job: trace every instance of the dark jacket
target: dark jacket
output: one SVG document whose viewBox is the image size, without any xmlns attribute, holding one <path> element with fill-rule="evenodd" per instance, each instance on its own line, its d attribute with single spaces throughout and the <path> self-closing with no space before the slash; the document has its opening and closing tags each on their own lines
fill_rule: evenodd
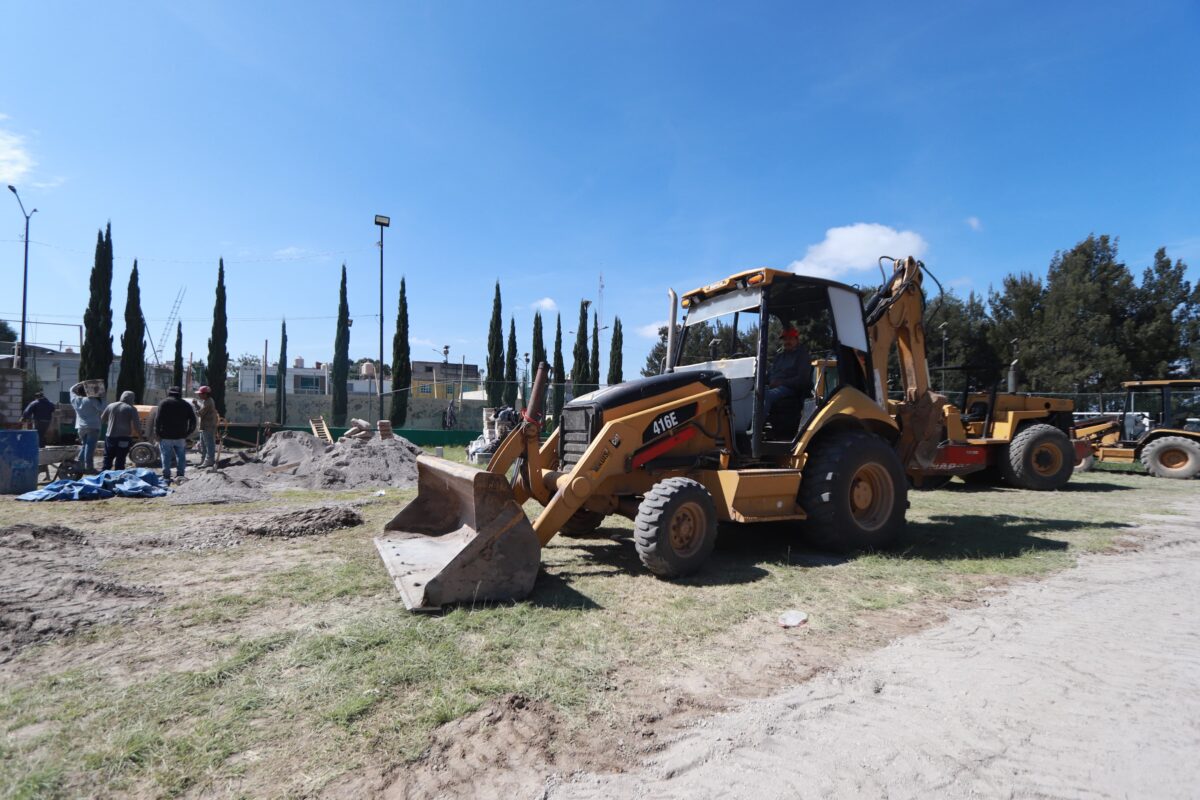
<svg viewBox="0 0 1200 800">
<path fill-rule="evenodd" d="M 55 410 L 55 404 L 44 397 L 32 400 L 25 409 L 22 415 L 22 419 L 33 419 L 39 421 L 50 421 Z"/>
<path fill-rule="evenodd" d="M 158 405 L 155 425 L 155 432 L 159 439 L 185 439 L 196 429 L 197 423 L 195 414 L 190 403 L 178 397 L 168 397 Z"/>
<path fill-rule="evenodd" d="M 789 388 L 798 395 L 803 396 L 811 393 L 813 387 L 811 357 L 805 345 L 801 344 L 791 352 L 783 351 L 776 356 L 770 367 L 768 375 L 768 382 L 779 381 L 781 386 Z"/>
</svg>

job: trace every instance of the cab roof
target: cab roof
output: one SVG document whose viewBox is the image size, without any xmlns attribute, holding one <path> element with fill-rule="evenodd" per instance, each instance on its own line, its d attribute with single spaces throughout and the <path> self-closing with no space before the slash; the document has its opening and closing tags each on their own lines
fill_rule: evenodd
<svg viewBox="0 0 1200 800">
<path fill-rule="evenodd" d="M 763 267 L 740 272 L 705 286 L 699 287 L 684 293 L 681 298 L 691 301 L 698 301 L 738 288 L 748 286 L 766 286 L 775 283 L 798 283 L 808 285 L 832 286 L 856 292 L 854 288 L 842 283 L 821 278 L 797 274 L 790 271 Z M 752 278 L 758 278 L 752 283 L 750 282 Z"/>
</svg>

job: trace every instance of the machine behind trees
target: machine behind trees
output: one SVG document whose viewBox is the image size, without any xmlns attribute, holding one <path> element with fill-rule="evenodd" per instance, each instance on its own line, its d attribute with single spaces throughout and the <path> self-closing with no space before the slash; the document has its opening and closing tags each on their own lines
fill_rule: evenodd
<svg viewBox="0 0 1200 800">
<path fill-rule="evenodd" d="M 1200 379 L 1134 381 L 1121 383 L 1125 392 L 1124 409 L 1118 414 L 1097 416 L 1076 425 L 1076 434 L 1089 443 L 1090 449 L 1082 466 L 1087 470 L 1095 461 L 1130 464 L 1138 461 L 1155 477 L 1186 479 L 1200 476 Z"/>
</svg>

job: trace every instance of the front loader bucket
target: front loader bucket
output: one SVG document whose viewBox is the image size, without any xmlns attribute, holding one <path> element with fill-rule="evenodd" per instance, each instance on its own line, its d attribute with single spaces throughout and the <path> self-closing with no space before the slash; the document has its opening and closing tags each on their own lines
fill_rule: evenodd
<svg viewBox="0 0 1200 800">
<path fill-rule="evenodd" d="M 418 459 L 418 496 L 384 527 L 385 535 L 375 538 L 375 544 L 408 609 L 412 610 L 435 609 L 447 604 L 489 600 L 515 600 L 527 596 L 532 590 L 540 564 L 540 544 L 527 517 L 515 499 L 506 477 L 422 454 Z"/>
</svg>

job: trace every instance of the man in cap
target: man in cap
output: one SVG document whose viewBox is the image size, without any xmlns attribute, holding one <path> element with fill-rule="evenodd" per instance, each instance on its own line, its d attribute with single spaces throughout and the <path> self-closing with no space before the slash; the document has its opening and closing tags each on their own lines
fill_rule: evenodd
<svg viewBox="0 0 1200 800">
<path fill-rule="evenodd" d="M 764 398 L 764 417 L 769 417 L 773 406 L 783 399 L 791 397 L 803 398 L 812 392 L 812 374 L 811 357 L 807 349 L 799 341 L 799 332 L 789 325 L 780 333 L 783 351 L 777 355 L 770 367 L 768 375 L 768 389 Z"/>
<path fill-rule="evenodd" d="M 186 464 L 186 440 L 196 428 L 197 420 L 191 404 L 182 399 L 180 387 L 171 387 L 168 391 L 168 396 L 158 405 L 155 423 L 155 432 L 159 439 L 159 445 L 162 464 L 162 475 L 165 482 L 169 484 L 172 479 L 172 467 L 177 466 L 178 482 L 185 480 Z"/>
<path fill-rule="evenodd" d="M 206 385 L 198 388 L 196 393 L 201 402 L 199 417 L 201 460 L 200 467 L 211 467 L 215 465 L 215 440 L 219 419 L 219 415 L 211 395 L 211 389 Z"/>
</svg>

